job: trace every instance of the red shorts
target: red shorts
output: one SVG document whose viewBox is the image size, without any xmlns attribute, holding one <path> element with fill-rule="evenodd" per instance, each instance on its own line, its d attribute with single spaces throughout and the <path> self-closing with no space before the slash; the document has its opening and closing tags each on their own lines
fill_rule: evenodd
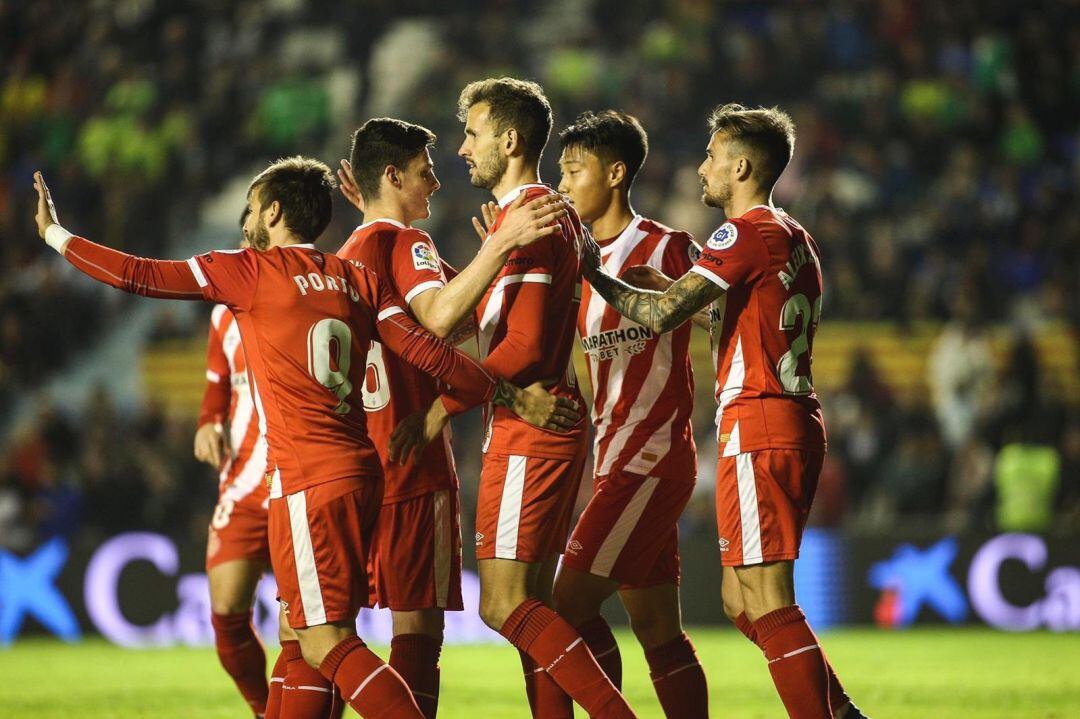
<svg viewBox="0 0 1080 719">
<path fill-rule="evenodd" d="M 409 611 L 438 608 L 456 611 L 463 610 L 461 582 L 462 570 L 462 553 L 457 488 L 439 491 L 382 505 L 372 543 L 370 570 L 373 588 L 372 598 L 381 606 L 399 611 Z"/>
<path fill-rule="evenodd" d="M 625 472 L 614 472 L 595 479 L 595 493 L 579 519 L 567 545 L 563 560 L 564 565 L 579 571 L 616 580 L 626 588 L 642 588 L 665 584 L 678 584 L 680 574 L 677 522 L 693 492 L 694 478 L 687 480 L 666 479 Z"/>
<path fill-rule="evenodd" d="M 585 462 L 584 442 L 582 452 L 574 459 L 550 459 L 488 452 L 484 455 L 478 494 L 476 522 L 476 559 L 511 559 L 524 562 L 538 562 L 559 554 L 563 551 Z"/>
<path fill-rule="evenodd" d="M 717 521 L 722 564 L 726 566 L 740 566 L 794 559 L 798 557 L 802 534 L 812 503 L 824 457 L 824 453 L 799 450 L 774 449 L 749 452 L 719 458 L 716 497 Z"/>
<path fill-rule="evenodd" d="M 368 605 L 368 548 L 381 503 L 382 485 L 380 481 L 367 479 L 347 479 L 332 481 L 269 501 L 269 535 L 272 564 L 281 603 L 291 627 L 302 628 L 340 621 L 354 621 L 360 609 Z"/>
<path fill-rule="evenodd" d="M 221 564 L 235 560 L 246 560 L 266 565 L 270 564 L 267 524 L 268 510 L 256 502 L 242 501 L 236 502 L 222 497 L 216 506 L 209 526 L 206 557 L 206 567 L 208 571 Z"/>
</svg>

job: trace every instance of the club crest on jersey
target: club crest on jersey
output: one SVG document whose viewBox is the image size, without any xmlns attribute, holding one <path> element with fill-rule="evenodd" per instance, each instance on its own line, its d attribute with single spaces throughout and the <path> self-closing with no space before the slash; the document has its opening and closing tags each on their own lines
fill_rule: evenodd
<svg viewBox="0 0 1080 719">
<path fill-rule="evenodd" d="M 736 242 L 738 235 L 737 227 L 733 224 L 728 222 L 720 226 L 712 235 L 707 242 L 707 247 L 714 250 L 724 250 L 729 248 Z"/>
<path fill-rule="evenodd" d="M 439 263 L 434 253 L 429 245 L 423 242 L 417 242 L 412 245 L 411 251 L 413 263 L 416 270 L 429 270 L 435 272 L 439 272 Z"/>
</svg>

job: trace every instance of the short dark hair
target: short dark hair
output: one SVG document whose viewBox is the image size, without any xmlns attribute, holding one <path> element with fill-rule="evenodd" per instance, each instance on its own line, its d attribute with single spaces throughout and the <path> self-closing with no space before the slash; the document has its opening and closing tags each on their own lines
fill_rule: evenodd
<svg viewBox="0 0 1080 719">
<path fill-rule="evenodd" d="M 561 149 L 574 148 L 592 153 L 606 163 L 621 161 L 626 167 L 626 187 L 630 186 L 648 154 L 648 140 L 646 132 L 637 118 L 624 112 L 613 110 L 605 110 L 597 113 L 587 111 L 579 115 L 572 124 L 562 130 L 559 136 Z"/>
<path fill-rule="evenodd" d="M 386 166 L 391 165 L 402 168 L 417 155 L 436 141 L 436 135 L 425 127 L 391 118 L 375 118 L 367 121 L 353 133 L 350 157 L 353 177 L 361 194 L 367 199 L 378 199 L 381 179 Z"/>
<path fill-rule="evenodd" d="M 773 187 L 792 157 L 796 138 L 795 126 L 790 116 L 778 107 L 749 109 L 737 103 L 727 103 L 714 109 L 708 120 L 710 134 L 722 133 L 744 147 L 753 155 L 751 159 L 762 173 L 759 180 L 763 187 Z"/>
<path fill-rule="evenodd" d="M 483 101 L 490 106 L 489 117 L 494 126 L 494 133 L 499 134 L 511 128 L 516 129 L 527 159 L 538 161 L 548 141 L 552 126 L 552 114 L 550 106 L 541 86 L 535 82 L 506 77 L 481 80 L 470 83 L 461 92 L 458 105 L 458 119 L 463 122 L 467 119 L 469 108 Z"/>
<path fill-rule="evenodd" d="M 286 226 L 293 233 L 310 242 L 314 242 L 327 227 L 331 219 L 333 190 L 336 184 L 329 167 L 319 160 L 301 156 L 295 156 L 277 160 L 256 176 L 249 186 L 248 194 L 257 192 L 261 203 L 265 205 L 276 201 L 281 204 Z"/>
</svg>

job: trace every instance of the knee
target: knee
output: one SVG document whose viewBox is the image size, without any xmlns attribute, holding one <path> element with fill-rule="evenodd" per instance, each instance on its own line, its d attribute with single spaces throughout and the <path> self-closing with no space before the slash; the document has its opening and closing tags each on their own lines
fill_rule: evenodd
<svg viewBox="0 0 1080 719">
<path fill-rule="evenodd" d="M 496 631 L 500 630 L 516 607 L 517 605 L 496 597 L 482 597 L 480 602 L 479 613 L 482 620 L 488 627 Z"/>
<path fill-rule="evenodd" d="M 251 601 L 249 597 L 235 597 L 223 596 L 223 597 L 211 597 L 211 610 L 213 614 L 220 615 L 228 615 L 246 613 L 251 609 Z"/>
<path fill-rule="evenodd" d="M 317 671 L 328 653 L 325 649 L 311 643 L 306 643 L 301 639 L 300 644 L 301 654 L 306 663 Z"/>
<path fill-rule="evenodd" d="M 734 623 L 739 615 L 743 613 L 741 602 L 737 603 L 730 600 L 727 596 L 723 596 L 722 599 L 723 609 L 724 613 L 729 620 Z"/>
<path fill-rule="evenodd" d="M 556 582 L 552 597 L 552 608 L 572 626 L 578 626 L 599 614 L 599 607 L 589 606 L 589 602 L 583 601 L 584 597 L 581 593 L 577 593 L 568 588 L 566 584 Z"/>
<path fill-rule="evenodd" d="M 648 650 L 664 644 L 680 635 L 682 631 L 681 622 L 677 615 L 670 616 L 665 612 L 653 611 L 636 611 L 630 618 L 631 628 L 642 647 Z"/>
</svg>

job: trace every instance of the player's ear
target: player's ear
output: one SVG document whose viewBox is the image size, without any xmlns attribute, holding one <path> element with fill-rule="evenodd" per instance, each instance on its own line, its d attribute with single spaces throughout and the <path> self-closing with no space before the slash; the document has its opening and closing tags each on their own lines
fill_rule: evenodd
<svg viewBox="0 0 1080 719">
<path fill-rule="evenodd" d="M 274 227 L 282 218 L 282 208 L 281 203 L 277 200 L 273 200 L 268 206 L 264 208 L 264 212 L 268 213 L 266 221 L 267 227 Z"/>
<path fill-rule="evenodd" d="M 387 165 L 384 170 L 384 178 L 396 189 L 400 189 L 402 185 L 401 177 L 397 167 L 393 165 Z"/>
<path fill-rule="evenodd" d="M 752 164 L 749 157 L 745 156 L 741 156 L 736 159 L 733 168 L 735 175 L 735 179 L 739 181 L 745 181 L 750 177 L 752 170 Z"/>
<path fill-rule="evenodd" d="M 521 149 L 520 144 L 520 136 L 516 129 L 512 128 L 508 128 L 504 134 L 503 145 L 506 155 L 511 156 Z"/>
<path fill-rule="evenodd" d="M 621 161 L 617 161 L 608 166 L 608 179 L 609 187 L 615 188 L 624 181 L 626 177 L 626 165 Z"/>
</svg>

